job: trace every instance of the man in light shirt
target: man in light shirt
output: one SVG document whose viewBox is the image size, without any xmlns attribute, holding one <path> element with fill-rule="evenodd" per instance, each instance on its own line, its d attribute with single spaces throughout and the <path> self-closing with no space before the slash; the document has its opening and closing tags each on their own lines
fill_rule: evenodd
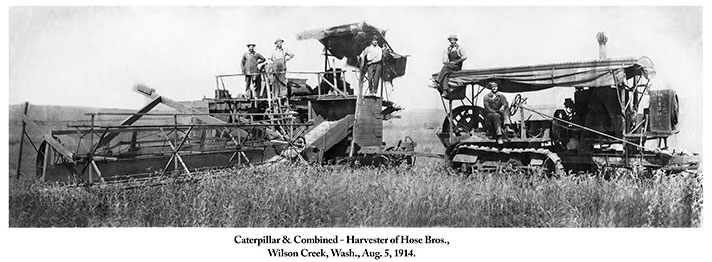
<svg viewBox="0 0 712 262">
<path fill-rule="evenodd" d="M 378 44 L 378 36 L 374 35 L 371 41 L 371 45 L 365 48 L 360 55 L 361 60 L 366 70 L 369 82 L 369 91 L 371 95 L 375 95 L 377 93 L 378 87 L 380 80 L 382 68 L 382 64 L 381 62 L 383 54 L 383 50 Z"/>
<path fill-rule="evenodd" d="M 283 39 L 278 38 L 275 42 L 276 46 L 271 55 L 269 61 L 272 65 L 274 72 L 276 72 L 274 75 L 273 91 L 276 96 L 287 95 L 286 88 L 287 84 L 286 73 L 287 68 L 285 63 L 290 60 L 294 57 L 294 54 L 288 51 L 283 48 Z"/>
</svg>

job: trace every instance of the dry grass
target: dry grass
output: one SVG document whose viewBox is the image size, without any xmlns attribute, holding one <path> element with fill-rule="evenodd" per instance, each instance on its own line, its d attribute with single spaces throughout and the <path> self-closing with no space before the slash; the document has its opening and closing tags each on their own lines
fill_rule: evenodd
<svg viewBox="0 0 712 262">
<path fill-rule="evenodd" d="M 113 187 L 96 188 L 36 187 L 10 195 L 10 227 L 17 227 L 172 226 L 185 227 L 429 227 L 700 227 L 702 196 L 701 183 L 694 176 L 679 176 L 650 180 L 625 179 L 608 181 L 595 177 L 584 176 L 549 179 L 541 177 L 527 177 L 515 170 L 505 173 L 483 173 L 466 176 L 453 174 L 440 163 L 428 166 L 383 169 L 371 168 L 346 169 L 305 166 L 252 167 L 236 170 L 218 171 L 222 177 L 206 179 L 191 183 L 172 183 L 162 186 L 124 190 Z"/>
</svg>

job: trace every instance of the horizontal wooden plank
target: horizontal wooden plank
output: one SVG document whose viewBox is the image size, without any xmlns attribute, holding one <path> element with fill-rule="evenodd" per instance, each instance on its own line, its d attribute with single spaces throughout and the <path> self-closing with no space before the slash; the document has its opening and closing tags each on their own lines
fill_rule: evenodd
<svg viewBox="0 0 712 262">
<path fill-rule="evenodd" d="M 361 126 L 357 129 L 356 133 L 381 133 L 383 132 L 379 129 L 381 128 L 373 127 L 365 126 Z"/>
<path fill-rule="evenodd" d="M 379 130 L 381 129 L 375 128 L 360 127 L 356 132 L 357 133 L 381 133 L 383 132 Z"/>
</svg>

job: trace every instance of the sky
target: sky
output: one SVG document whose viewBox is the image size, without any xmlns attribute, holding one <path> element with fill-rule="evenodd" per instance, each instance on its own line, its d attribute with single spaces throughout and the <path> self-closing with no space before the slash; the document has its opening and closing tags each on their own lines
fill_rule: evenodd
<svg viewBox="0 0 712 262">
<path fill-rule="evenodd" d="M 273 39 L 283 38 L 285 47 L 297 55 L 288 65 L 290 71 L 318 71 L 323 69 L 322 45 L 316 40 L 296 40 L 296 34 L 306 30 L 364 21 L 388 31 L 386 37 L 396 52 L 409 55 L 406 75 L 394 81 L 391 99 L 407 109 L 437 109 L 442 107 L 436 91 L 427 87 L 431 74 L 440 70 L 442 50 L 448 46 L 446 37 L 456 33 L 470 56 L 463 67 L 467 69 L 591 60 L 598 58 L 597 32 L 605 31 L 608 36 L 607 52 L 609 57 L 649 56 L 655 64 L 657 75 L 653 82 L 654 88 L 671 88 L 677 91 L 681 102 L 681 130 L 690 135 L 701 134 L 701 114 L 692 113 L 702 105 L 702 7 L 454 7 L 443 7 L 9 7 L 9 104 L 18 104 L 28 100 L 31 104 L 63 105 L 116 108 L 140 108 L 146 99 L 130 90 L 135 83 L 142 83 L 175 100 L 197 100 L 214 95 L 215 75 L 238 72 L 240 58 L 249 42 L 257 43 L 256 50 L 266 55 L 274 48 Z M 541 93 L 527 93 L 528 103 L 560 105 L 565 97 L 571 97 L 570 89 L 556 89 Z M 233 94 L 242 92 L 242 79 L 235 79 L 226 83 Z M 689 141 L 684 147 L 702 150 L 701 146 Z"/>
</svg>

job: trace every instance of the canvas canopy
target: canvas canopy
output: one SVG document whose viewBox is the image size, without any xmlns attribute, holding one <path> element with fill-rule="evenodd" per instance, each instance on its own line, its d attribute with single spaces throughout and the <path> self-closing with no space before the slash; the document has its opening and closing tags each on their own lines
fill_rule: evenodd
<svg viewBox="0 0 712 262">
<path fill-rule="evenodd" d="M 389 45 L 385 38 L 386 31 L 363 22 L 359 22 L 326 28 L 305 31 L 297 34 L 297 39 L 302 40 L 315 39 L 321 42 L 330 55 L 340 59 L 347 58 L 347 64 L 351 66 L 358 67 L 357 58 L 366 47 L 371 44 L 372 37 L 377 37 L 379 44 L 384 47 L 383 66 L 383 79 L 388 82 L 392 81 L 393 79 L 404 75 L 407 57 L 393 52 L 393 48 Z"/>
<path fill-rule="evenodd" d="M 360 54 L 362 50 L 370 44 L 371 40 L 374 35 L 378 37 L 380 43 L 384 43 L 385 31 L 364 22 L 336 26 L 327 28 L 305 31 L 297 34 L 297 39 L 302 40 L 315 39 L 321 42 L 329 52 L 332 55 L 340 59 L 346 57 L 356 57 Z"/>
<path fill-rule="evenodd" d="M 638 58 L 622 58 L 577 62 L 510 67 L 486 69 L 462 70 L 450 74 L 448 83 L 453 92 L 464 88 L 468 85 L 486 86 L 491 81 L 497 82 L 501 92 L 513 93 L 535 91 L 556 87 L 586 87 L 611 86 L 636 76 L 642 76 L 648 79 L 652 78 L 655 74 L 652 61 L 646 57 Z M 432 78 L 438 77 L 436 72 Z"/>
</svg>

